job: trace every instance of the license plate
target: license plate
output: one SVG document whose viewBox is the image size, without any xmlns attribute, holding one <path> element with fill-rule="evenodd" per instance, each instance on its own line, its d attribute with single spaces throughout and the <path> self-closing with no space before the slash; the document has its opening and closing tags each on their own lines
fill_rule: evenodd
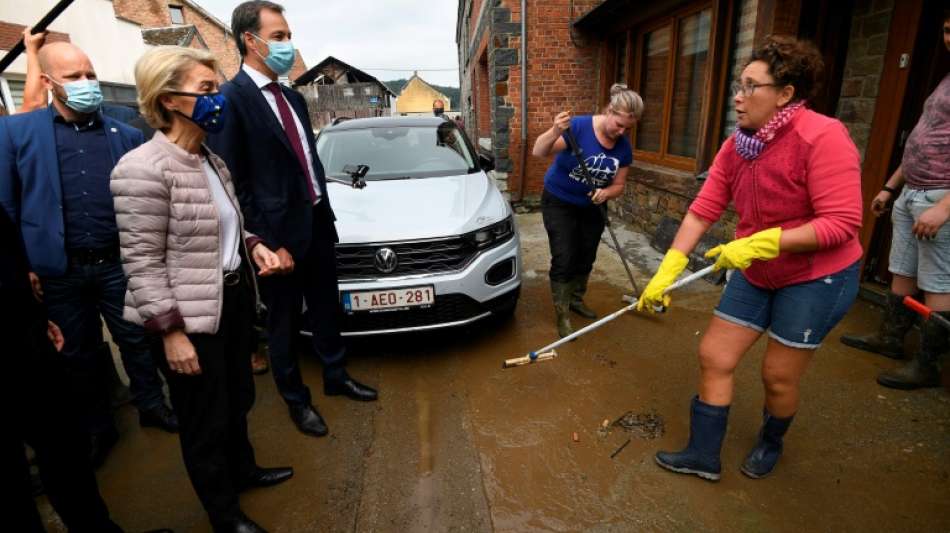
<svg viewBox="0 0 950 533">
<path fill-rule="evenodd" d="M 342 302 L 345 311 L 349 313 L 360 311 L 387 311 L 417 307 L 424 307 L 431 306 L 434 302 L 434 290 L 432 286 L 418 286 L 405 288 L 368 291 L 350 291 L 342 293 Z"/>
</svg>

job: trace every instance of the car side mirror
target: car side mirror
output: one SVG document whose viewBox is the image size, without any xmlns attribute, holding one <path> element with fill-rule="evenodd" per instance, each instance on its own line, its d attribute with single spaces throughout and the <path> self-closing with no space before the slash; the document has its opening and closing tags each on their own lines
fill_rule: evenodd
<svg viewBox="0 0 950 533">
<path fill-rule="evenodd" d="M 479 154 L 478 159 L 480 168 L 485 171 L 489 171 L 494 170 L 495 166 L 494 163 L 494 159 L 488 156 L 483 154 Z"/>
</svg>

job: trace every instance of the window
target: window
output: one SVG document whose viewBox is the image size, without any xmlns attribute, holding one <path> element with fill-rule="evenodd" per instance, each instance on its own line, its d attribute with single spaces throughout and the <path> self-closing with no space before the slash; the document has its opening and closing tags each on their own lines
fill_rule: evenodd
<svg viewBox="0 0 950 533">
<path fill-rule="evenodd" d="M 626 83 L 627 49 L 627 34 L 623 33 L 615 37 L 614 48 L 616 52 L 614 58 L 614 76 L 613 83 Z"/>
<path fill-rule="evenodd" d="M 640 56 L 637 65 L 637 87 L 646 104 L 644 113 L 637 126 L 634 144 L 638 156 L 645 160 L 687 170 L 695 170 L 710 68 L 709 60 L 712 32 L 712 8 L 705 5 L 666 18 L 638 33 Z"/>
<path fill-rule="evenodd" d="M 178 5 L 169 5 L 169 12 L 172 25 L 182 25 L 185 23 L 184 16 L 184 11 L 182 6 Z"/>
</svg>

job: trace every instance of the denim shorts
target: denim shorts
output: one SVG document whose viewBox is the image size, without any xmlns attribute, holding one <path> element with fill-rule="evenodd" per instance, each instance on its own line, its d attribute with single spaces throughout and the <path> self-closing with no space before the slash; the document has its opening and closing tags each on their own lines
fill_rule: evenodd
<svg viewBox="0 0 950 533">
<path fill-rule="evenodd" d="M 948 193 L 948 189 L 932 190 L 917 190 L 905 187 L 893 205 L 892 216 L 892 239 L 889 260 L 889 271 L 894 274 L 911 278 L 916 278 L 918 287 L 923 291 L 940 294 L 950 293 L 950 224 L 944 224 L 938 231 L 934 239 L 917 239 L 912 232 L 913 225 L 923 212 L 936 204 Z"/>
<path fill-rule="evenodd" d="M 807 349 L 816 349 L 830 331 L 843 317 L 858 294 L 860 260 L 838 272 L 818 279 L 773 290 L 759 288 L 751 284 L 740 271 L 732 271 L 720 301 L 714 313 L 721 319 L 761 332 L 768 330 L 770 337 L 789 347 Z"/>
</svg>

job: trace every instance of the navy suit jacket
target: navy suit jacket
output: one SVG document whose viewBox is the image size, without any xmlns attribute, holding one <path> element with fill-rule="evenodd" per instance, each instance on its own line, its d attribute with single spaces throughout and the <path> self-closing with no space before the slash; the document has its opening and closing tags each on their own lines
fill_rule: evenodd
<svg viewBox="0 0 950 533">
<path fill-rule="evenodd" d="M 308 177 L 301 166 L 280 123 L 258 87 L 247 73 L 241 70 L 232 80 L 222 85 L 221 90 L 229 104 L 223 132 L 209 136 L 207 143 L 212 150 L 224 160 L 231 174 L 245 219 L 246 229 L 260 237 L 272 251 L 284 247 L 295 257 L 304 257 L 313 239 L 327 238 L 339 242 L 335 227 L 331 222 L 323 231 L 313 232 L 313 212 L 307 183 Z M 330 212 L 329 220 L 335 220 L 329 202 L 324 169 L 317 155 L 314 136 L 305 100 L 298 92 L 281 86 L 282 92 L 302 124 L 312 156 L 312 171 L 318 183 L 322 197 L 320 204 Z"/>
<path fill-rule="evenodd" d="M 0 118 L 0 204 L 20 230 L 32 270 L 42 277 L 63 275 L 67 269 L 63 207 L 62 186 L 54 132 L 52 110 L 48 107 L 27 113 Z M 144 142 L 141 132 L 108 116 L 100 115 L 108 142 L 113 166 L 128 152 Z"/>
</svg>

